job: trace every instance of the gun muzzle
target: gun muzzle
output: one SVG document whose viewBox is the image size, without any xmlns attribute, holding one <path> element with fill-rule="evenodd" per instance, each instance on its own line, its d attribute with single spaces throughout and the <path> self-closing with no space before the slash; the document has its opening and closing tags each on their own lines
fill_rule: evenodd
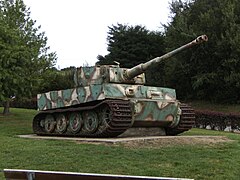
<svg viewBox="0 0 240 180">
<path fill-rule="evenodd" d="M 196 44 L 200 44 L 204 42 L 207 42 L 208 40 L 208 39 L 207 35 L 202 35 L 198 37 L 194 40 L 196 43 Z"/>
</svg>

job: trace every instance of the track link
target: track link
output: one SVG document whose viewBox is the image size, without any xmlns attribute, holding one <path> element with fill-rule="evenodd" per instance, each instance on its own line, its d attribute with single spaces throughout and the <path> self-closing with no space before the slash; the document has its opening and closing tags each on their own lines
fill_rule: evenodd
<svg viewBox="0 0 240 180">
<path fill-rule="evenodd" d="M 34 117 L 33 122 L 33 130 L 37 135 L 58 136 L 66 136 L 89 137 L 115 137 L 122 133 L 132 125 L 132 113 L 131 106 L 129 101 L 119 100 L 105 100 L 95 105 L 91 106 L 91 105 L 88 106 L 64 109 L 53 110 L 45 111 L 41 112 Z M 66 130 L 60 133 L 56 129 L 56 122 L 53 122 L 52 125 L 55 129 L 51 131 L 46 131 L 44 124 L 46 120 L 47 115 L 55 118 L 61 113 L 67 120 L 67 126 L 69 126 L 69 118 L 72 113 L 79 114 L 88 113 L 92 113 L 97 114 L 97 118 L 96 130 L 90 131 L 85 128 L 85 124 L 86 119 L 82 119 L 81 126 L 78 132 L 73 132 L 66 128 Z M 90 126 L 92 125 L 90 122 Z"/>
<path fill-rule="evenodd" d="M 187 131 L 192 128 L 195 124 L 195 115 L 194 111 L 189 105 L 185 104 L 181 104 L 180 106 L 182 113 L 180 117 L 180 121 L 179 123 L 176 127 L 172 128 L 167 128 L 166 130 L 166 134 L 169 135 L 176 135 L 181 133 L 185 131 Z"/>
</svg>

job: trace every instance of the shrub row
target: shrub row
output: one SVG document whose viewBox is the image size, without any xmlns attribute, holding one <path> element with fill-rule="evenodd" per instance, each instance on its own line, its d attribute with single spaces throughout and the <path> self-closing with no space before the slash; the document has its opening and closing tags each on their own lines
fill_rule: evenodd
<svg viewBox="0 0 240 180">
<path fill-rule="evenodd" d="M 240 113 L 225 113 L 213 111 L 201 110 L 195 110 L 196 118 L 196 127 L 201 128 L 211 129 L 216 130 L 225 130 L 229 131 L 240 130 Z"/>
<path fill-rule="evenodd" d="M 10 102 L 10 107 L 16 108 L 20 108 L 33 109 L 37 109 L 37 99 L 35 98 L 31 98 L 33 99 L 24 99 L 18 100 L 20 99 L 14 99 L 14 100 Z"/>
</svg>

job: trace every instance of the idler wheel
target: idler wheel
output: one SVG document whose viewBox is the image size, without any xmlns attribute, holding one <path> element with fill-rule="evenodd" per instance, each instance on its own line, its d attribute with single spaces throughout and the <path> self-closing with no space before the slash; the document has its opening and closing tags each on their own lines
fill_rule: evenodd
<svg viewBox="0 0 240 180">
<path fill-rule="evenodd" d="M 61 134 L 65 132 L 67 128 L 67 119 L 65 115 L 61 113 L 62 114 L 58 114 L 56 117 L 56 131 Z"/>
<path fill-rule="evenodd" d="M 83 113 L 84 125 L 84 129 L 89 133 L 93 133 L 97 130 L 99 121 L 98 118 L 98 117 L 95 111 L 84 111 Z"/>
<path fill-rule="evenodd" d="M 53 115 L 47 114 L 49 115 L 46 115 L 44 123 L 44 128 L 46 132 L 50 133 L 54 131 L 56 123 Z"/>
<path fill-rule="evenodd" d="M 69 130 L 73 133 L 75 134 L 79 132 L 82 127 L 82 125 L 83 121 L 81 116 L 80 113 L 74 112 L 73 114 L 72 112 L 69 116 Z"/>
</svg>

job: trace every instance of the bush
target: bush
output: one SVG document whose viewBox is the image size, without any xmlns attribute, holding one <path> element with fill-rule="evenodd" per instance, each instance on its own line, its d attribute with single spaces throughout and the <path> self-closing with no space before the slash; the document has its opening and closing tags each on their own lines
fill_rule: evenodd
<svg viewBox="0 0 240 180">
<path fill-rule="evenodd" d="M 14 100 L 10 102 L 10 107 L 14 108 L 18 108 L 33 109 L 37 109 L 37 99 L 35 98 L 31 98 L 33 99 L 14 99 Z"/>
<path fill-rule="evenodd" d="M 204 128 L 216 130 L 226 130 L 226 128 L 229 128 L 229 131 L 240 130 L 240 113 L 225 113 L 213 111 L 201 110 L 197 110 L 195 111 L 196 117 L 196 127 L 200 128 Z"/>
</svg>

